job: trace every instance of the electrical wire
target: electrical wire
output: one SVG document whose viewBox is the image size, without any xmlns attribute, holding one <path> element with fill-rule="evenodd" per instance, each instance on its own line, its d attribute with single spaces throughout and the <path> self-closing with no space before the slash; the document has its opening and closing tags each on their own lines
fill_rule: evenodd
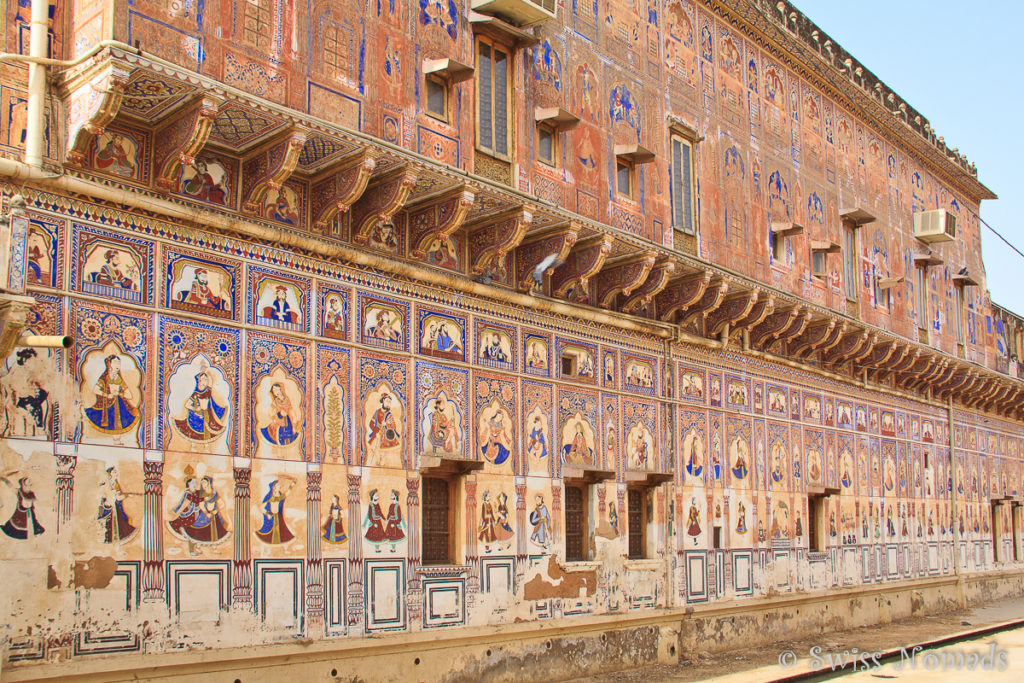
<svg viewBox="0 0 1024 683">
<path fill-rule="evenodd" d="M 982 218 L 976 214 L 980 222 L 984 225 L 1001 240 L 1014 251 L 1024 259 L 1024 253 L 1009 241 Z"/>
</svg>

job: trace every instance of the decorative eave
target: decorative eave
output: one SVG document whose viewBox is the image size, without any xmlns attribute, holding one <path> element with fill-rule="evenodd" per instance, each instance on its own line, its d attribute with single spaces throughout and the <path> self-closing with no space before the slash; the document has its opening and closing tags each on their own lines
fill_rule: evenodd
<svg viewBox="0 0 1024 683">
<path fill-rule="evenodd" d="M 413 226 L 418 224 L 417 217 L 422 213 L 430 212 L 426 228 L 411 239 L 412 248 L 411 252 L 414 257 L 421 259 L 425 257 L 427 250 L 433 241 L 447 238 L 461 229 L 474 204 L 475 192 L 465 183 L 460 183 L 441 194 L 409 203 L 405 207 L 409 213 L 409 224 Z"/>
<path fill-rule="evenodd" d="M 620 309 L 625 313 L 640 314 L 647 311 L 652 301 L 667 285 L 671 277 L 675 272 L 677 267 L 675 261 L 666 259 L 655 264 L 644 283 L 637 288 L 627 299 Z"/>
<path fill-rule="evenodd" d="M 516 251 L 515 266 L 519 291 L 533 291 L 541 287 L 544 281 L 550 278 L 555 270 L 565 264 L 569 254 L 578 239 L 579 229 L 574 223 L 566 223 L 547 230 L 541 234 L 522 244 Z M 548 265 L 540 275 L 541 282 L 537 281 L 537 269 L 547 259 Z"/>
<path fill-rule="evenodd" d="M 749 338 L 750 346 L 758 350 L 764 350 L 776 339 L 777 335 L 789 328 L 804 310 L 798 305 L 789 305 L 783 307 L 771 314 L 763 321 L 751 329 Z"/>
<path fill-rule="evenodd" d="M 655 305 L 658 317 L 662 320 L 667 322 L 673 320 L 678 312 L 685 309 L 694 304 L 702 297 L 713 276 L 713 270 L 701 270 L 673 280 L 655 298 Z"/>
<path fill-rule="evenodd" d="M 758 290 L 748 290 L 734 293 L 725 298 L 715 312 L 705 317 L 704 334 L 709 337 L 717 337 L 734 323 L 747 316 L 751 311 L 758 298 Z"/>
<path fill-rule="evenodd" d="M 600 272 L 612 248 L 614 237 L 610 235 L 602 235 L 596 238 L 579 241 L 574 245 L 564 265 L 555 272 L 552 279 L 552 295 L 561 298 L 570 298 L 578 302 L 588 292 L 590 278 Z"/>
<path fill-rule="evenodd" d="M 612 308 L 620 294 L 627 296 L 643 285 L 646 281 L 656 261 L 656 251 L 647 251 L 640 254 L 622 259 L 607 262 L 601 272 L 597 282 L 596 303 L 602 308 Z"/>
<path fill-rule="evenodd" d="M 685 325 L 692 321 L 701 321 L 718 308 L 729 291 L 730 285 L 728 281 L 720 277 L 709 282 L 700 299 L 695 303 L 687 308 L 680 317 L 680 324 Z"/>
<path fill-rule="evenodd" d="M 756 43 L 776 54 L 783 62 L 845 109 L 862 114 L 880 130 L 882 136 L 906 152 L 913 152 L 937 176 L 947 184 L 977 201 L 997 198 L 992 192 L 977 180 L 976 170 L 940 140 L 925 119 L 863 67 L 790 3 L 783 0 L 702 0 L 702 4 Z"/>
</svg>

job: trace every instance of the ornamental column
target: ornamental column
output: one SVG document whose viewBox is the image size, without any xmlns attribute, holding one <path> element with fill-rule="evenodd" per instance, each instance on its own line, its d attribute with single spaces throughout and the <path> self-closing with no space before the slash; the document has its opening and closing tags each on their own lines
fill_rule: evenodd
<svg viewBox="0 0 1024 683">
<path fill-rule="evenodd" d="M 143 465 L 144 481 L 144 523 L 143 527 L 144 555 L 142 578 L 143 602 L 165 602 L 165 581 L 162 527 L 162 474 L 164 465 L 162 451 L 145 451 Z"/>
<path fill-rule="evenodd" d="M 250 467 L 233 467 L 235 524 L 233 545 L 232 604 L 251 611 L 254 609 L 252 590 L 252 575 L 249 520 L 250 504 L 250 483 L 252 471 Z"/>
<path fill-rule="evenodd" d="M 306 634 L 323 634 L 324 623 L 323 567 L 320 530 L 322 473 L 318 464 L 310 463 L 306 474 L 307 486 L 306 492 L 307 536 L 306 546 L 307 550 L 305 580 L 307 627 Z"/>
</svg>

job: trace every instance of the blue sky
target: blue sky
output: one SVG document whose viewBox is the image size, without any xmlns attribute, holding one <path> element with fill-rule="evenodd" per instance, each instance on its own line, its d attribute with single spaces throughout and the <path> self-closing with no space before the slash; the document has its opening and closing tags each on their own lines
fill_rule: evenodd
<svg viewBox="0 0 1024 683">
<path fill-rule="evenodd" d="M 842 2 L 835 0 L 795 0 L 796 6 L 818 26 L 923 115 L 951 148 L 956 147 L 978 166 L 979 180 L 1001 198 L 982 202 L 981 217 L 1023 252 L 1024 248 L 1024 125 L 1021 113 L 1023 78 L 1017 64 L 1017 49 L 1022 41 L 1019 28 L 1024 20 L 1024 3 L 881 0 Z M 1024 258 L 1016 254 L 982 225 L 982 240 L 988 287 L 994 302 L 1023 315 Z"/>
</svg>

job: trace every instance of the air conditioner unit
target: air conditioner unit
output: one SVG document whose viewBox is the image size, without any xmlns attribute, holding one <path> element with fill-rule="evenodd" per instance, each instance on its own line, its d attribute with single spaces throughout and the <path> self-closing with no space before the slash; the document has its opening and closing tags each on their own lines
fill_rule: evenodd
<svg viewBox="0 0 1024 683">
<path fill-rule="evenodd" d="M 521 28 L 537 25 L 556 18 L 557 0 L 472 0 L 471 5 L 472 10 L 496 16 L 512 23 Z"/>
<path fill-rule="evenodd" d="M 914 237 L 926 243 L 953 241 L 956 237 L 956 217 L 943 209 L 937 209 L 928 211 L 917 212 L 913 213 L 914 225 Z"/>
</svg>

